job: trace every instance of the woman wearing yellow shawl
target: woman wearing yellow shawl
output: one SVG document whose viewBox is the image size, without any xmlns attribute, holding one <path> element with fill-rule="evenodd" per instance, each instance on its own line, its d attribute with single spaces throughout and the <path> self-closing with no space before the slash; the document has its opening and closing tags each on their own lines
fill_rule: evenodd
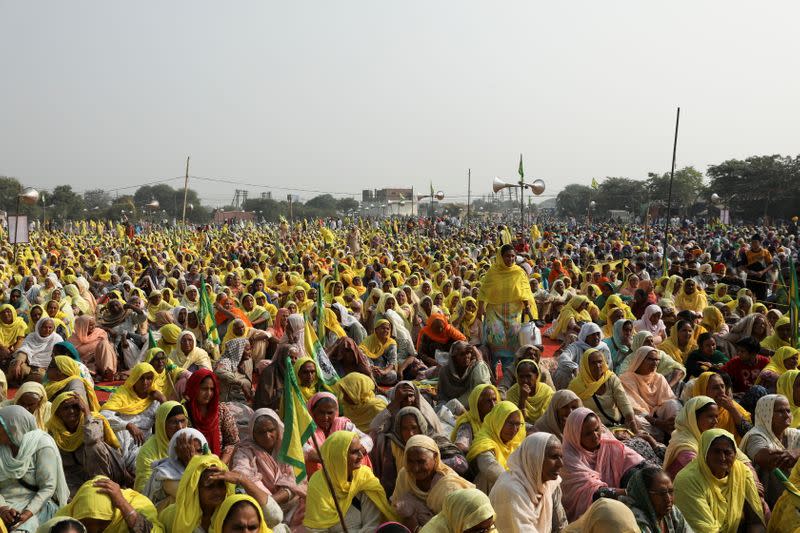
<svg viewBox="0 0 800 533">
<path fill-rule="evenodd" d="M 494 385 L 488 384 L 480 384 L 471 390 L 468 401 L 469 409 L 458 417 L 451 436 L 451 440 L 462 452 L 467 453 L 475 437 L 481 429 L 484 420 L 486 416 L 501 399 L 500 391 Z"/>
<path fill-rule="evenodd" d="M 727 293 L 728 285 L 723 283 L 717 283 L 715 286 L 713 295 L 711 296 L 711 300 L 716 303 L 721 303 L 726 304 L 732 301 L 734 299 Z"/>
<path fill-rule="evenodd" d="M 725 319 L 721 311 L 716 306 L 706 306 L 702 312 L 702 320 L 700 324 L 707 331 L 715 335 L 723 335 L 728 333 L 729 329 L 725 321 Z"/>
<path fill-rule="evenodd" d="M 669 337 L 657 346 L 658 349 L 665 352 L 669 355 L 676 361 L 682 364 L 685 362 L 691 352 L 697 349 L 696 338 L 694 334 L 694 329 L 691 323 L 685 320 L 680 320 L 671 327 Z"/>
<path fill-rule="evenodd" d="M 788 315 L 784 315 L 777 320 L 775 324 L 773 333 L 761 341 L 761 346 L 774 352 L 784 346 L 791 346 L 791 327 L 790 318 Z"/>
<path fill-rule="evenodd" d="M 307 403 L 313 395 L 319 392 L 328 391 L 319 378 L 316 362 L 310 357 L 306 356 L 298 359 L 293 365 L 294 371 L 304 402 Z M 281 406 L 283 405 L 283 401 L 281 401 Z M 284 410 L 281 407 L 281 412 Z"/>
<path fill-rule="evenodd" d="M 167 324 L 160 328 L 159 331 L 161 337 L 156 345 L 169 355 L 173 353 L 177 345 L 179 337 L 181 333 L 181 328 L 176 324 Z"/>
<path fill-rule="evenodd" d="M 526 434 L 523 414 L 515 404 L 509 401 L 501 401 L 486 415 L 481 428 L 475 437 L 467 455 L 467 460 L 474 465 L 478 473 L 475 479 L 476 486 L 485 493 L 489 493 L 496 480 L 507 468 L 507 460 L 510 455 L 522 442 Z"/>
<path fill-rule="evenodd" d="M 624 314 L 621 318 L 632 320 L 636 319 L 629 306 L 625 304 L 619 294 L 613 294 L 607 298 L 605 303 L 599 314 L 599 318 L 601 322 L 608 322 L 608 316 L 611 310 L 617 308 L 623 310 Z"/>
<path fill-rule="evenodd" d="M 750 414 L 731 397 L 721 376 L 712 372 L 704 372 L 695 380 L 691 390 L 692 397 L 703 395 L 710 397 L 719 407 L 719 415 L 716 427 L 723 429 L 734 435 L 738 443 L 747 431 L 752 427 Z"/>
<path fill-rule="evenodd" d="M 505 367 L 509 367 L 519 346 L 519 333 L 521 320 L 538 320 L 538 311 L 526 272 L 515 262 L 516 254 L 511 244 L 504 244 L 499 250 L 490 268 L 482 278 L 478 298 L 478 318 L 482 319 L 484 327 L 484 342 L 489 348 L 494 358 L 506 361 Z"/>
<path fill-rule="evenodd" d="M 99 413 L 91 411 L 81 396 L 77 392 L 70 391 L 57 395 L 52 403 L 52 415 L 47 423 L 47 431 L 53 438 L 59 450 L 62 460 L 65 476 L 70 492 L 74 494 L 83 483 L 99 474 L 107 476 L 118 483 L 128 485 L 133 481 L 132 476 L 124 466 L 120 452 L 120 444 L 108 421 Z"/>
<path fill-rule="evenodd" d="M 476 300 L 471 297 L 467 297 L 462 300 L 455 310 L 451 324 L 459 330 L 468 340 L 472 344 L 480 344 L 481 338 L 482 322 L 477 317 L 478 305 Z"/>
<path fill-rule="evenodd" d="M 150 477 L 152 465 L 156 460 L 167 458 L 169 442 L 173 434 L 179 430 L 188 427 L 188 415 L 184 406 L 177 401 L 168 401 L 161 404 L 156 411 L 155 432 L 144 444 L 140 449 L 136 462 L 136 478 L 134 487 L 138 492 L 143 492 Z"/>
<path fill-rule="evenodd" d="M 689 310 L 698 313 L 702 313 L 704 308 L 707 307 L 707 298 L 704 291 L 696 286 L 696 282 L 692 279 L 686 279 L 678 294 L 674 299 L 676 310 L 679 311 Z"/>
<path fill-rule="evenodd" d="M 439 448 L 433 439 L 424 435 L 414 435 L 406 441 L 394 491 L 391 499 L 393 507 L 405 525 L 412 530 L 427 523 L 433 516 L 442 510 L 445 498 L 451 491 L 475 487 L 441 461 Z"/>
<path fill-rule="evenodd" d="M 792 423 L 790 427 L 795 428 L 800 428 L 800 378 L 800 370 L 795 369 L 788 370 L 778 379 L 777 386 L 777 393 L 783 395 L 788 399 L 792 413 Z"/>
<path fill-rule="evenodd" d="M 775 386 L 778 379 L 789 370 L 797 369 L 798 363 L 798 350 L 789 346 L 785 346 L 780 348 L 771 356 L 770 361 L 760 372 L 755 382 L 756 385 L 763 385 L 769 390 L 775 390 Z"/>
<path fill-rule="evenodd" d="M 119 485 L 105 476 L 97 476 L 83 484 L 70 502 L 56 513 L 56 517 L 70 517 L 82 522 L 89 523 L 97 530 L 106 533 L 125 533 L 141 531 L 148 531 L 152 533 L 163 533 L 164 529 L 157 516 L 156 508 L 149 499 L 132 489 L 121 489 Z"/>
<path fill-rule="evenodd" d="M 372 420 L 382 411 L 386 408 L 387 404 L 385 398 L 375 396 L 375 382 L 369 377 L 360 373 L 350 373 L 333 385 L 334 391 L 337 395 L 344 416 L 348 418 L 363 432 L 368 432 Z"/>
<path fill-rule="evenodd" d="M 378 384 L 385 385 L 393 385 L 397 382 L 399 373 L 397 349 L 397 342 L 392 337 L 392 326 L 388 319 L 381 319 L 376 322 L 374 332 L 365 339 L 359 347 L 364 354 L 368 356 L 372 364 L 372 373 Z"/>
<path fill-rule="evenodd" d="M 127 464 L 135 464 L 136 456 L 140 448 L 151 434 L 155 419 L 155 413 L 159 404 L 167 401 L 162 392 L 155 388 L 155 370 L 149 363 L 139 363 L 132 369 L 128 378 L 109 398 L 107 402 L 102 406 L 101 414 L 107 418 L 111 426 L 123 442 L 125 446 L 124 455 Z"/>
<path fill-rule="evenodd" d="M 42 430 L 46 430 L 46 423 L 51 414 L 51 406 L 44 386 L 37 382 L 33 381 L 29 381 L 24 383 L 17 391 L 13 399 L 4 401 L 0 403 L 0 407 L 11 405 L 17 405 L 22 407 L 32 414 L 36 420 L 37 428 Z"/>
<path fill-rule="evenodd" d="M 554 393 L 553 389 L 545 383 L 540 381 L 540 370 L 538 364 L 530 359 L 523 359 L 516 364 L 515 368 L 516 382 L 508 391 L 506 395 L 507 400 L 517 405 L 522 410 L 526 424 L 533 424 L 540 418 L 547 408 Z"/>
<path fill-rule="evenodd" d="M 273 533 L 266 521 L 261 508 L 257 501 L 249 495 L 243 494 L 236 494 L 228 497 L 217 509 L 212 517 L 211 526 L 209 533 L 220 533 L 245 531 L 259 533 Z"/>
<path fill-rule="evenodd" d="M 260 305 L 257 305 L 255 296 L 251 294 L 246 294 L 241 297 L 242 308 L 245 313 L 255 329 L 266 330 L 271 322 L 271 315 L 266 308 Z"/>
<path fill-rule="evenodd" d="M 446 497 L 441 511 L 419 530 L 420 533 L 459 533 L 469 531 L 494 532 L 495 512 L 487 495 L 480 490 L 471 488 L 454 491 Z"/>
<path fill-rule="evenodd" d="M 168 311 L 172 309 L 172 306 L 168 303 L 163 301 L 163 297 L 161 293 L 157 291 L 152 291 L 147 298 L 147 305 L 145 310 L 149 323 L 155 323 L 157 319 L 157 314 L 162 311 Z"/>
<path fill-rule="evenodd" d="M 577 333 L 580 329 L 582 322 L 592 322 L 591 317 L 588 312 L 590 301 L 586 296 L 580 295 L 571 298 L 561 310 L 556 321 L 547 333 L 552 340 L 565 340 L 568 333 Z"/>
<path fill-rule="evenodd" d="M 14 307 L 9 304 L 5 304 L 0 307 L 0 359 L 4 359 L 10 357 L 21 345 L 27 333 L 27 326 L 23 318 L 18 316 Z"/>
<path fill-rule="evenodd" d="M 592 410 L 606 427 L 620 426 L 624 424 L 637 434 L 639 427 L 635 417 L 634 411 L 619 377 L 609 370 L 605 357 L 602 352 L 591 347 L 582 354 L 577 374 L 569 384 L 568 389 L 574 392 L 581 400 L 584 406 Z"/>
<path fill-rule="evenodd" d="M 94 391 L 94 385 L 84 378 L 81 374 L 81 370 L 79 364 L 74 360 L 67 356 L 60 355 L 53 357 L 47 371 L 47 375 L 48 381 L 45 386 L 47 396 L 51 401 L 59 394 L 66 391 L 73 391 L 79 393 L 86 401 L 90 409 L 94 412 L 99 411 L 100 405 Z"/>
<path fill-rule="evenodd" d="M 737 448 L 732 434 L 722 429 L 711 429 L 703 433 L 700 442 L 698 457 L 677 474 L 674 485 L 675 493 L 675 504 L 693 530 L 698 533 L 736 533 L 744 520 L 746 526 L 765 526 L 762 503 L 753 475 L 749 467 L 737 459 Z"/>
<path fill-rule="evenodd" d="M 331 434 L 321 446 L 321 453 L 336 499 L 345 518 L 348 530 L 357 531 L 373 531 L 386 519 L 395 520 L 396 516 L 379 481 L 368 467 L 361 466 L 366 454 L 356 433 L 345 431 L 338 431 Z M 307 507 L 303 524 L 310 533 L 335 532 L 342 531 L 333 498 L 322 471 L 316 471 L 309 480 L 307 501 L 311 503 Z M 355 498 L 359 499 L 360 509 L 352 504 Z"/>
</svg>

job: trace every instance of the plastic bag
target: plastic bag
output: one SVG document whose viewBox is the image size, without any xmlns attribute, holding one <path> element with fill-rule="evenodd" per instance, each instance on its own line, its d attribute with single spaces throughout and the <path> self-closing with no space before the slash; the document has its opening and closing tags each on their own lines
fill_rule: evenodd
<svg viewBox="0 0 800 533">
<path fill-rule="evenodd" d="M 521 323 L 518 337 L 521 346 L 531 344 L 529 345 L 542 346 L 542 336 L 540 330 L 533 321 Z"/>
</svg>

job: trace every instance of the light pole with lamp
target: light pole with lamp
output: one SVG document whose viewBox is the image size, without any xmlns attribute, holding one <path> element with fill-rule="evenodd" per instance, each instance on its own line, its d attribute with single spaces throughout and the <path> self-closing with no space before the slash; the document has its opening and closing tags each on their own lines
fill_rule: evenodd
<svg viewBox="0 0 800 533">
<path fill-rule="evenodd" d="M 592 215 L 596 206 L 596 202 L 593 200 L 589 202 L 587 209 L 587 222 L 590 226 L 592 222 Z"/>
</svg>

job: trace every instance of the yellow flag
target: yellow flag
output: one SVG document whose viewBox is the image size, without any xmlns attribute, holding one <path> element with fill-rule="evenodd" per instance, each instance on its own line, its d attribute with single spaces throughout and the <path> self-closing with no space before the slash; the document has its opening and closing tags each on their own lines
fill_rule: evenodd
<svg viewBox="0 0 800 533">
<path fill-rule="evenodd" d="M 592 181 L 591 187 L 596 190 L 599 189 L 599 184 L 595 178 L 593 178 Z"/>
</svg>

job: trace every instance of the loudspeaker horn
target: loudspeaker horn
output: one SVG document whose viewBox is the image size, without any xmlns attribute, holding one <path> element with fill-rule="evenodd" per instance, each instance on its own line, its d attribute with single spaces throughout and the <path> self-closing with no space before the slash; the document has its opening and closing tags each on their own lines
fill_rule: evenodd
<svg viewBox="0 0 800 533">
<path fill-rule="evenodd" d="M 496 193 L 505 188 L 512 187 L 515 185 L 506 183 L 498 177 L 495 177 L 493 182 L 492 189 L 493 187 L 493 192 Z"/>
</svg>

